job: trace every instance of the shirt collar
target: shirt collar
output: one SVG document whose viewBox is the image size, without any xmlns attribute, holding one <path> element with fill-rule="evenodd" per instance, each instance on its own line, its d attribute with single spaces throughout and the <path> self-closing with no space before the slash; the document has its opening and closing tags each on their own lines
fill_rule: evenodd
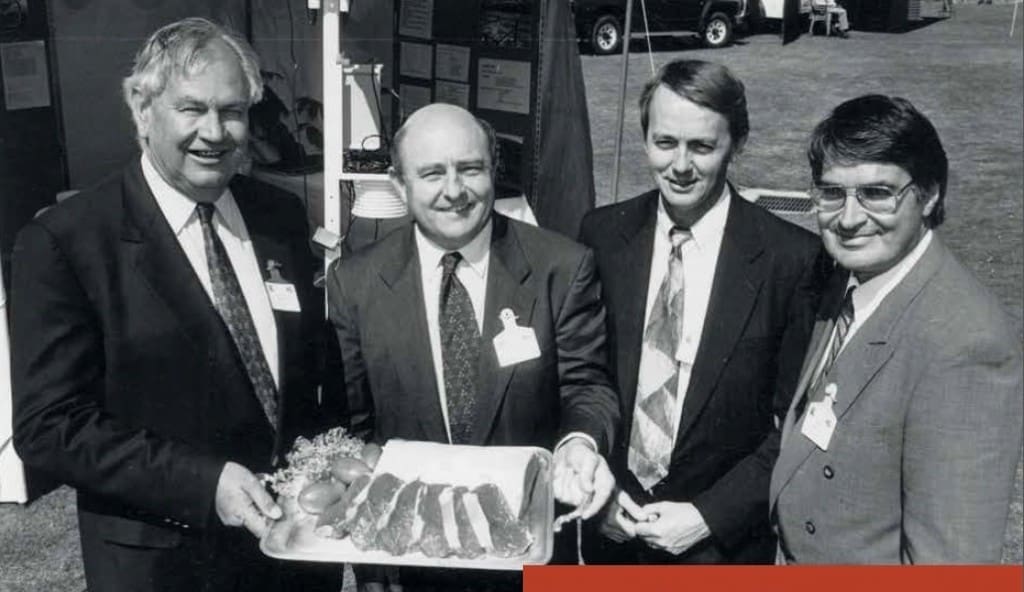
<svg viewBox="0 0 1024 592">
<path fill-rule="evenodd" d="M 492 232 L 492 220 L 488 221 L 482 230 L 468 243 L 458 250 L 471 270 L 482 278 L 486 276 L 488 265 L 489 254 Z M 421 269 L 426 270 L 440 268 L 443 255 L 451 251 L 442 248 L 424 235 L 418 224 L 414 224 L 414 231 Z"/>
<path fill-rule="evenodd" d="M 711 208 L 698 220 L 694 223 L 690 229 L 695 245 L 702 250 L 720 242 L 723 235 L 731 197 L 731 192 L 728 184 L 725 184 L 719 197 Z M 659 195 L 656 227 L 656 231 L 659 237 L 663 237 L 667 240 L 674 223 L 669 216 L 664 203 L 664 199 Z"/>
<path fill-rule="evenodd" d="M 147 154 L 143 153 L 141 157 L 141 161 L 143 176 L 173 232 L 176 236 L 180 235 L 194 214 L 197 203 L 169 184 L 158 172 Z M 222 222 L 225 218 L 223 213 L 224 208 L 234 204 L 230 190 L 226 188 L 222 194 L 214 204 L 216 211 L 220 212 Z"/>
<path fill-rule="evenodd" d="M 867 310 L 868 314 L 877 307 L 879 302 L 893 290 L 907 275 L 928 248 L 932 239 L 932 231 L 928 229 L 913 250 L 894 266 L 863 283 L 858 281 L 855 274 L 851 273 L 846 288 L 857 287 L 852 296 L 855 319 L 864 319 L 861 313 Z"/>
</svg>

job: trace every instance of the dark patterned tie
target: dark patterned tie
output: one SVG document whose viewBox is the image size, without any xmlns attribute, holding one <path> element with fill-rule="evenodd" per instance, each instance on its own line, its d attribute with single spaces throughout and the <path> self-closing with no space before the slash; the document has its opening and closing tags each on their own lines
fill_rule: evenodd
<svg viewBox="0 0 1024 592">
<path fill-rule="evenodd" d="M 439 318 L 444 379 L 449 423 L 453 444 L 468 443 L 475 412 L 475 403 L 477 368 L 481 339 L 473 307 L 467 291 L 454 272 L 462 258 L 458 252 L 444 254 L 442 261 L 443 272 L 441 286 Z"/>
<path fill-rule="evenodd" d="M 207 203 L 198 203 L 196 210 L 201 225 L 215 306 L 226 325 L 239 353 L 258 399 L 272 427 L 276 428 L 277 406 L 277 390 L 247 305 L 229 257 L 212 224 L 215 205 Z"/>
<path fill-rule="evenodd" d="M 650 489 L 667 475 L 676 427 L 675 414 L 679 366 L 675 356 L 681 334 L 684 296 L 683 260 L 681 253 L 682 245 L 693 237 L 690 231 L 677 226 L 670 231 L 671 250 L 667 271 L 655 300 L 645 332 L 642 348 L 637 395 L 627 459 L 628 468 L 645 489 Z"/>
</svg>

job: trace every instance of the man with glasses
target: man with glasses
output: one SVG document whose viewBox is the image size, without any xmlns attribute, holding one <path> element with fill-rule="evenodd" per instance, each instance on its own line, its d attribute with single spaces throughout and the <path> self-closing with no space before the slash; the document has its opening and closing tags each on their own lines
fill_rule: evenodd
<svg viewBox="0 0 1024 592">
<path fill-rule="evenodd" d="M 999 563 L 1016 466 L 1022 451 L 1022 360 L 1016 325 L 1005 315 L 995 297 L 952 255 L 933 230 L 943 222 L 948 162 L 933 125 L 906 100 L 870 94 L 841 104 L 813 132 L 808 152 L 814 184 L 811 192 L 824 244 L 839 266 L 825 294 L 793 402 L 783 425 L 782 448 L 771 479 L 771 517 L 780 539 L 778 561 L 788 563 Z"/>
</svg>

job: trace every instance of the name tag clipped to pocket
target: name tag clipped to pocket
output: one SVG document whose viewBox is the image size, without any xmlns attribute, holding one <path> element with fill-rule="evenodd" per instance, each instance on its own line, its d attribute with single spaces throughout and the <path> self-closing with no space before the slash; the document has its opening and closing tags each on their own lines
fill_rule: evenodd
<svg viewBox="0 0 1024 592">
<path fill-rule="evenodd" d="M 540 352 L 535 333 L 533 329 L 529 327 L 517 326 L 515 313 L 510 308 L 505 308 L 499 313 L 499 317 L 503 324 L 504 328 L 493 340 L 499 366 L 505 367 L 540 357 Z"/>
<path fill-rule="evenodd" d="M 801 433 L 809 439 L 819 448 L 823 451 L 827 451 L 836 426 L 837 420 L 833 409 L 836 400 L 837 386 L 834 382 L 826 386 L 825 392 L 826 398 L 820 401 L 809 403 L 807 411 L 802 422 Z"/>
<path fill-rule="evenodd" d="M 292 283 L 287 282 L 280 274 L 281 264 L 274 260 L 268 260 L 267 264 L 267 268 L 270 278 L 264 282 L 269 301 L 273 310 L 288 312 L 301 312 L 301 307 L 295 287 Z"/>
</svg>

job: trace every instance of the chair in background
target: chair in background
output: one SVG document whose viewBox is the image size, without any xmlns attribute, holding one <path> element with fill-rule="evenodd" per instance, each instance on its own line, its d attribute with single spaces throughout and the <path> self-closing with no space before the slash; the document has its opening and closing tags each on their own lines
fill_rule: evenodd
<svg viewBox="0 0 1024 592">
<path fill-rule="evenodd" d="M 811 0 L 810 4 L 809 25 L 808 34 L 812 34 L 815 23 L 822 22 L 825 24 L 826 37 L 831 35 L 832 21 L 832 14 L 831 6 L 823 0 Z"/>
<path fill-rule="evenodd" d="M 833 20 L 837 21 L 835 29 L 839 37 L 846 38 L 848 34 L 849 26 L 849 17 L 846 9 L 835 0 L 810 0 L 810 5 L 811 11 L 809 17 L 809 27 L 808 34 L 812 34 L 815 22 L 825 22 L 826 36 L 831 36 L 833 31 Z"/>
</svg>

